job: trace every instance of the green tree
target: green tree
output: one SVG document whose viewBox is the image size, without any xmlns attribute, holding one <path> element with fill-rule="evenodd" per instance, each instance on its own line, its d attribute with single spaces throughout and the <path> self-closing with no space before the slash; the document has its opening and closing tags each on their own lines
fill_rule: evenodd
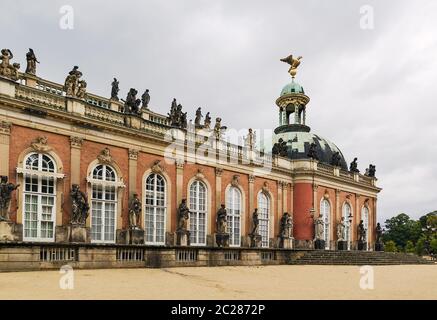
<svg viewBox="0 0 437 320">
<path fill-rule="evenodd" d="M 415 253 L 416 249 L 412 241 L 408 240 L 410 241 L 407 241 L 407 243 L 405 247 L 405 252 L 410 253 Z"/>
<path fill-rule="evenodd" d="M 396 243 L 392 240 L 388 240 L 390 241 L 385 242 L 384 247 L 384 251 L 389 252 L 397 252 L 397 250 Z"/>
<path fill-rule="evenodd" d="M 414 245 L 421 236 L 422 234 L 422 229 L 421 222 L 413 220 L 405 213 L 402 213 L 398 215 L 385 221 L 386 231 L 383 236 L 384 242 L 393 241 L 398 246 L 404 249 L 407 244 L 407 241 L 412 241 Z"/>
<path fill-rule="evenodd" d="M 437 254 L 437 238 L 433 238 L 435 239 L 431 240 L 430 246 L 433 253 L 436 254 Z"/>
<path fill-rule="evenodd" d="M 422 255 L 424 254 L 425 244 L 425 240 L 427 240 L 423 237 L 422 237 L 417 241 L 416 246 L 416 252 L 418 255 Z"/>
</svg>

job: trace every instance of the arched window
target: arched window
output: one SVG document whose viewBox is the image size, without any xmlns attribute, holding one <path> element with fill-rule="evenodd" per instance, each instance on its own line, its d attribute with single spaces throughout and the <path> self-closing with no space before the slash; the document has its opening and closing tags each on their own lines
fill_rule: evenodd
<svg viewBox="0 0 437 320">
<path fill-rule="evenodd" d="M 165 231 L 166 209 L 166 183 L 164 178 L 160 175 L 155 173 L 152 173 L 147 176 L 145 183 L 145 208 L 144 213 L 145 225 L 145 240 L 147 244 L 160 245 L 165 245 Z"/>
<path fill-rule="evenodd" d="M 323 238 L 325 242 L 325 249 L 329 249 L 330 247 L 330 214 L 331 210 L 329 201 L 325 199 L 324 198 L 321 202 L 320 208 L 320 212 L 323 216 L 324 226 L 324 236 Z"/>
<path fill-rule="evenodd" d="M 242 199 L 241 193 L 238 188 L 231 186 L 228 190 L 226 194 L 227 221 L 228 232 L 230 236 L 229 241 L 230 246 L 240 246 L 241 230 L 241 197 Z"/>
<path fill-rule="evenodd" d="M 368 231 L 369 233 L 369 211 L 368 207 L 364 206 L 362 209 L 361 219 L 363 220 L 364 229 L 366 230 L 366 235 L 365 242 L 368 243 L 369 236 Z"/>
<path fill-rule="evenodd" d="M 189 194 L 190 200 L 190 245 L 206 245 L 206 230 L 207 208 L 207 189 L 204 183 L 200 181 L 196 180 L 190 186 L 190 190 Z"/>
<path fill-rule="evenodd" d="M 342 216 L 344 217 L 345 231 L 345 241 L 347 241 L 348 246 L 348 250 L 350 250 L 351 232 L 350 222 L 349 220 L 351 216 L 352 212 L 351 206 L 346 202 L 345 204 L 344 202 Z"/>
<path fill-rule="evenodd" d="M 26 157 L 24 162 L 25 166 L 23 196 L 24 200 L 23 213 L 24 234 L 23 237 L 24 241 L 54 241 L 54 227 L 56 212 L 55 208 L 56 200 L 56 185 L 55 176 L 57 169 L 54 161 L 49 155 L 38 153 L 32 153 Z"/>
<path fill-rule="evenodd" d="M 262 239 L 262 247 L 268 247 L 269 245 L 269 227 L 270 205 L 270 200 L 268 196 L 261 192 L 258 195 L 258 207 L 259 229 L 259 234 L 261 235 Z"/>
<path fill-rule="evenodd" d="M 117 201 L 117 178 L 115 170 L 111 166 L 99 164 L 92 170 L 92 177 L 90 180 L 92 188 L 91 203 L 91 240 L 94 242 L 111 243 L 115 242 L 116 221 Z"/>
</svg>

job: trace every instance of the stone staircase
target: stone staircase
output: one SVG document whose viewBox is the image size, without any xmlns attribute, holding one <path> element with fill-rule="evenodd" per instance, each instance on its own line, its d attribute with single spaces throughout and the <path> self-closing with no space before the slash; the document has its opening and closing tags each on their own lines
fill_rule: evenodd
<svg viewBox="0 0 437 320">
<path fill-rule="evenodd" d="M 436 263 L 413 254 L 384 252 L 368 251 L 342 251 L 320 250 L 310 251 L 296 252 L 291 258 L 290 264 L 299 265 L 390 265 L 423 264 L 434 264 Z"/>
</svg>

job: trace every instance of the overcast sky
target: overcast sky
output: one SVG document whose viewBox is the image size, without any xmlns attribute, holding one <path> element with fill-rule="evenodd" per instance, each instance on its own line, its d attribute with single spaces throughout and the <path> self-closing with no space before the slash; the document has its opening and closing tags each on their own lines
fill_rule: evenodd
<svg viewBox="0 0 437 320">
<path fill-rule="evenodd" d="M 311 98 L 308 108 L 307 121 L 314 132 L 334 142 L 342 151 L 348 163 L 356 156 L 362 173 L 369 163 L 376 164 L 378 184 L 383 190 L 378 197 L 379 222 L 403 211 L 415 218 L 437 209 L 437 111 L 436 107 L 437 77 L 437 1 L 353 1 L 349 0 L 317 1 L 257 1 L 251 0 L 167 1 L 33 1 L 1 0 L 0 5 L 1 48 L 10 48 L 24 71 L 27 48 L 33 48 L 40 62 L 37 72 L 40 77 L 61 83 L 73 65 L 78 65 L 88 83 L 88 91 L 110 97 L 110 84 L 114 76 L 120 80 L 120 97 L 124 98 L 130 86 L 141 92 L 150 88 L 152 110 L 165 114 L 169 109 L 172 98 L 176 97 L 193 118 L 197 107 L 223 118 L 223 124 L 233 128 L 274 129 L 277 125 L 278 117 L 275 102 L 282 88 L 289 80 L 288 66 L 278 60 L 291 53 L 304 56 L 296 78 Z M 74 29 L 60 29 L 60 7 L 70 5 L 74 11 Z M 374 11 L 374 29 L 360 28 L 360 8 L 364 5 L 371 5 Z"/>
</svg>

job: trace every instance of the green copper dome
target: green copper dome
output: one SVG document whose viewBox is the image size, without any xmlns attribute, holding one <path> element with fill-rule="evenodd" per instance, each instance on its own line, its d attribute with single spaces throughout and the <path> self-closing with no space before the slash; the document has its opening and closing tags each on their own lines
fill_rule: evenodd
<svg viewBox="0 0 437 320">
<path fill-rule="evenodd" d="M 292 82 L 288 84 L 283 88 L 281 92 L 281 96 L 288 94 L 297 93 L 305 94 L 304 93 L 304 88 L 299 84 L 293 80 Z"/>
</svg>

